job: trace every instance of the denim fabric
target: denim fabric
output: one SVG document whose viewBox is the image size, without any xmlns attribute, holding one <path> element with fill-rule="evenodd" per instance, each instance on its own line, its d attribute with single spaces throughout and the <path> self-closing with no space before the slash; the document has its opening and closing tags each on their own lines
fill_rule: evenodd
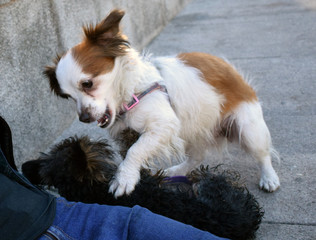
<svg viewBox="0 0 316 240">
<path fill-rule="evenodd" d="M 205 239 L 206 240 L 218 240 L 222 239 L 215 236 L 207 232 L 202 231 L 187 225 L 153 213 L 146 209 L 138 206 L 132 208 L 117 206 L 113 206 L 93 204 L 88 204 L 69 202 L 62 198 L 57 198 L 57 205 L 56 216 L 53 225 L 38 240 L 87 240 L 91 239 L 96 240 L 166 240 L 170 239 L 193 240 Z"/>
</svg>

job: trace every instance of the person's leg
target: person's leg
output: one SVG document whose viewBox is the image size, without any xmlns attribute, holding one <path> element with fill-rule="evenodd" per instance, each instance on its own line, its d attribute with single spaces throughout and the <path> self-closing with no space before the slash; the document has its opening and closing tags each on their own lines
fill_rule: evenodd
<svg viewBox="0 0 316 240">
<path fill-rule="evenodd" d="M 203 231 L 193 227 L 160 215 L 155 214 L 146 209 L 139 206 L 134 206 L 129 225 L 129 231 L 128 240 L 146 240 L 150 239 L 155 240 L 172 240 L 176 239 L 189 240 L 221 240 L 223 239 L 209 233 L 210 232 Z"/>
<path fill-rule="evenodd" d="M 114 240 L 139 240 L 143 239 L 160 240 L 177 239 L 190 240 L 205 239 L 214 240 L 221 239 L 207 232 L 202 231 L 187 225 L 153 213 L 146 209 L 138 206 L 132 208 L 117 206 L 113 206 L 93 204 L 88 204 L 69 202 L 62 198 L 57 199 L 57 208 L 56 217 L 52 226 L 38 240 L 58 238 L 56 239 L 74 240 L 78 240 L 82 239 L 87 240 L 91 239 L 98 240 L 103 240 L 107 239 Z"/>
<path fill-rule="evenodd" d="M 111 239 L 116 240 L 123 239 L 127 239 L 129 218 L 131 214 L 131 209 L 126 207 L 79 203 L 66 201 L 64 198 L 58 198 L 57 203 L 56 216 L 52 226 L 47 231 L 39 240 L 47 239 L 47 236 L 54 236 L 59 240 L 89 240 L 91 239 L 96 240 Z"/>
</svg>

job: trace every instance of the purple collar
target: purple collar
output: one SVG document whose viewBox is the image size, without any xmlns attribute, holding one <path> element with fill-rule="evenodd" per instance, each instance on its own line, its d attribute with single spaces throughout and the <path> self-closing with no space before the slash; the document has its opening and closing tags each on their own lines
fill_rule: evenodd
<svg viewBox="0 0 316 240">
<path fill-rule="evenodd" d="M 164 180 L 167 184 L 170 183 L 185 183 L 190 185 L 193 183 L 185 176 L 174 176 L 172 177 L 165 177 Z"/>
</svg>

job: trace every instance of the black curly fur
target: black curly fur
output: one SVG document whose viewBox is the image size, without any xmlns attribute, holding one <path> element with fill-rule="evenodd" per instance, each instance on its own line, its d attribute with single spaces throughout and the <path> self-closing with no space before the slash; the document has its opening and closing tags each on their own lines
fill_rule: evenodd
<svg viewBox="0 0 316 240">
<path fill-rule="evenodd" d="M 145 169 L 141 171 L 141 179 L 134 190 L 129 196 L 125 196 L 115 199 L 112 194 L 108 192 L 109 184 L 117 169 L 114 159 L 118 157 L 106 140 L 91 142 L 87 137 L 79 138 L 68 138 L 57 145 L 47 154 L 43 154 L 39 159 L 27 162 L 22 167 L 23 174 L 35 184 L 44 184 L 58 188 L 59 194 L 70 201 L 79 201 L 87 203 L 130 206 L 139 205 L 147 208 L 151 211 L 193 226 L 220 236 L 232 239 L 253 239 L 263 216 L 263 211 L 254 197 L 248 190 L 239 184 L 239 176 L 236 172 L 221 171 L 217 168 L 200 167 L 187 176 L 193 185 L 179 183 L 175 187 L 165 182 L 165 177 L 161 171 L 154 175 Z"/>
</svg>

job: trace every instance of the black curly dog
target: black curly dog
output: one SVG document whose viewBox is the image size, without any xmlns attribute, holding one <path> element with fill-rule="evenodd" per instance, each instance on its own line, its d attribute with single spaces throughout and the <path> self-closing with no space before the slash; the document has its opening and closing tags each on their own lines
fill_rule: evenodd
<svg viewBox="0 0 316 240">
<path fill-rule="evenodd" d="M 263 211 L 254 197 L 245 187 L 240 184 L 238 173 L 229 171 L 221 171 L 217 168 L 200 167 L 185 177 L 175 178 L 166 178 L 161 171 L 153 175 L 149 170 L 142 170 L 141 179 L 132 194 L 115 199 L 112 194 L 108 192 L 109 184 L 117 169 L 118 163 L 122 158 L 107 140 L 90 141 L 88 137 L 74 137 L 65 140 L 53 147 L 48 154 L 43 154 L 39 159 L 23 163 L 22 170 L 25 176 L 34 184 L 53 186 L 57 188 L 60 195 L 71 201 L 79 201 L 87 203 L 95 203 L 113 205 L 131 206 L 138 205 L 145 207 L 151 211 L 193 226 L 220 236 L 232 239 L 253 239 L 263 216 Z M 136 138 L 132 135 L 125 134 L 121 142 L 130 145 L 130 138 Z M 122 155 L 127 152 L 123 148 Z"/>
</svg>

